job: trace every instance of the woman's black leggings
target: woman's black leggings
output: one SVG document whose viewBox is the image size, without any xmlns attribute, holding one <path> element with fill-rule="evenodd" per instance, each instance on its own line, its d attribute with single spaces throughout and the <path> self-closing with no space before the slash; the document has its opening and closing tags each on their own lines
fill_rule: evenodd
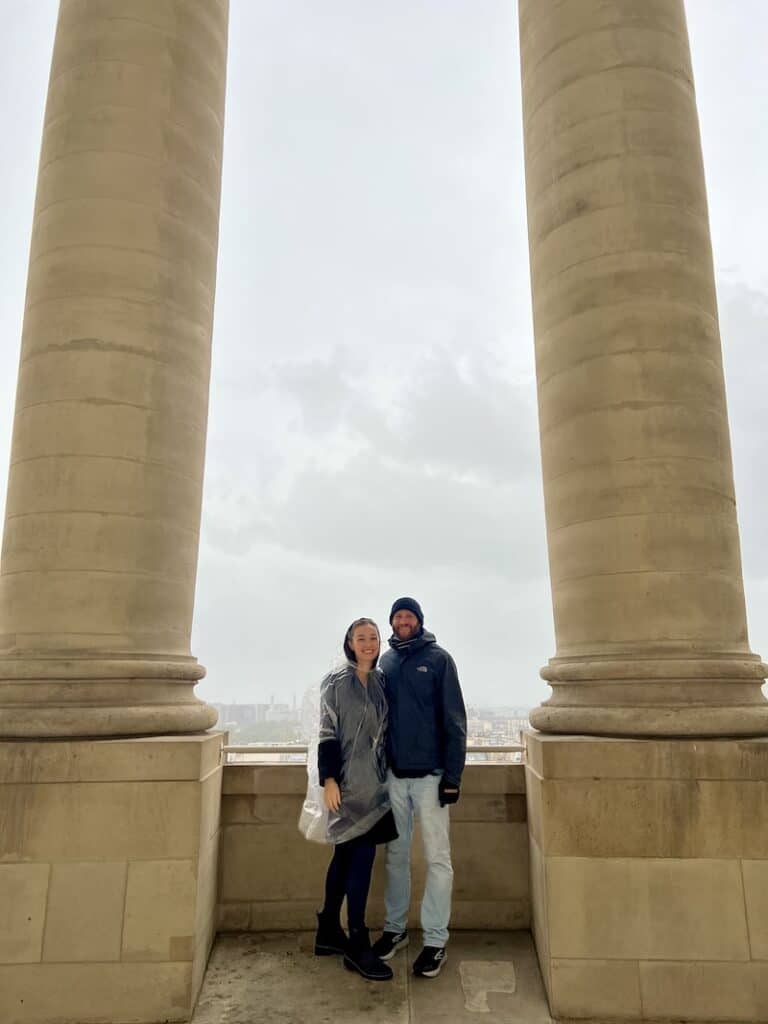
<svg viewBox="0 0 768 1024">
<path fill-rule="evenodd" d="M 353 840 L 348 843 L 337 844 L 327 872 L 325 888 L 325 899 L 323 913 L 329 916 L 338 917 L 345 895 L 347 899 L 347 910 L 349 930 L 365 928 L 365 912 L 376 849 L 375 845 Z"/>
</svg>

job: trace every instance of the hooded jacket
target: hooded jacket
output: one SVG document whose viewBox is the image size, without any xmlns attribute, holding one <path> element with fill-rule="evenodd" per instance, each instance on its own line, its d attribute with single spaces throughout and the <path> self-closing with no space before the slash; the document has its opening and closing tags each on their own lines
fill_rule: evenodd
<svg viewBox="0 0 768 1024">
<path fill-rule="evenodd" d="M 393 647 L 382 656 L 379 665 L 384 674 L 389 708 L 389 723 L 387 735 L 387 751 L 390 766 L 395 774 L 415 776 L 442 770 L 447 784 L 460 786 L 466 753 L 466 713 L 455 663 L 450 655 L 438 645 L 432 632 L 423 631 L 406 644 Z"/>
</svg>

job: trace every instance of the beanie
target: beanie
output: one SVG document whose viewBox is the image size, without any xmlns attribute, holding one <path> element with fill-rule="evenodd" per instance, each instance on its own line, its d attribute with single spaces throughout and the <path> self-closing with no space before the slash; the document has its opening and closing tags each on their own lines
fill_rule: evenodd
<svg viewBox="0 0 768 1024">
<path fill-rule="evenodd" d="M 422 610 L 418 602 L 414 599 L 410 597 L 401 597 L 395 601 L 390 612 L 389 621 L 391 625 L 395 614 L 401 610 L 406 610 L 412 612 L 417 618 L 422 627 L 424 619 Z"/>
</svg>

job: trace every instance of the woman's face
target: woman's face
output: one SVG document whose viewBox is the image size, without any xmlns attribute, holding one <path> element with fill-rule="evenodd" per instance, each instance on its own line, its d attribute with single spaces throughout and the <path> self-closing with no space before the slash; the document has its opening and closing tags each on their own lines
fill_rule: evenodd
<svg viewBox="0 0 768 1024">
<path fill-rule="evenodd" d="M 365 624 L 356 627 L 350 637 L 349 644 L 356 657 L 358 663 L 363 662 L 372 663 L 377 657 L 379 653 L 380 643 L 378 632 L 375 627 Z"/>
</svg>

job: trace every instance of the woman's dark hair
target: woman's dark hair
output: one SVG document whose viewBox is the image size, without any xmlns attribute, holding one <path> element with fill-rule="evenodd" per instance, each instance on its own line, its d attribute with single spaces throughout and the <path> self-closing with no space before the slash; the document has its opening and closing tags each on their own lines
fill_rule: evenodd
<svg viewBox="0 0 768 1024">
<path fill-rule="evenodd" d="M 379 628 L 375 621 L 370 618 L 363 617 L 353 621 L 346 632 L 343 643 L 343 647 L 345 655 L 350 662 L 357 663 L 356 656 L 351 647 L 350 642 L 355 629 L 364 625 L 369 625 L 375 628 L 380 641 L 380 633 Z M 378 659 L 378 654 L 373 663 L 374 667 Z"/>
</svg>

